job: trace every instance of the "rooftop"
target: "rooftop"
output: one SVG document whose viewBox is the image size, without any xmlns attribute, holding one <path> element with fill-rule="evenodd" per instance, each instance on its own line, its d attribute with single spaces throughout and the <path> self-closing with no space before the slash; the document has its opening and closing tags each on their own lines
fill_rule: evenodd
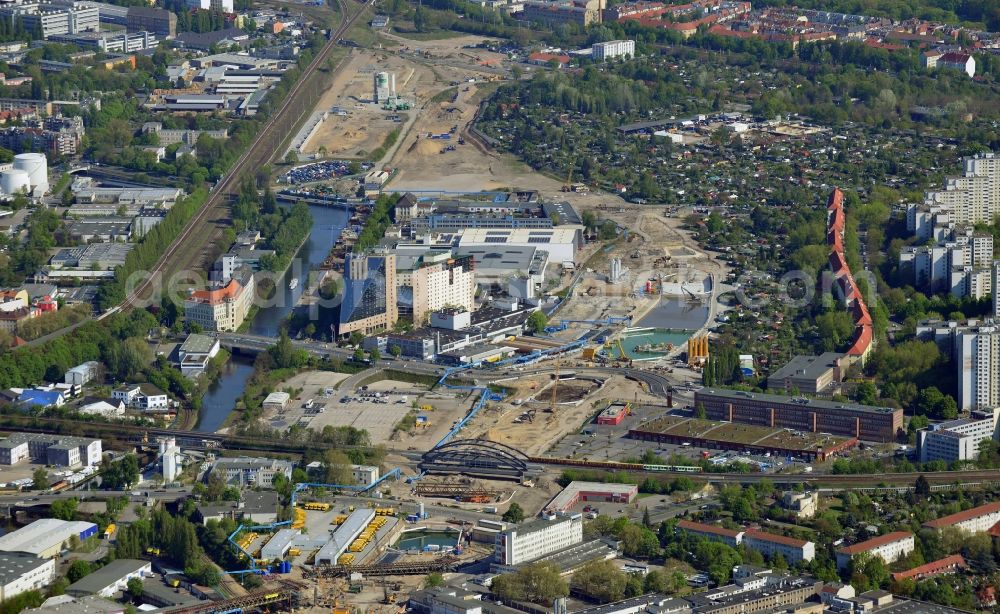
<svg viewBox="0 0 1000 614">
<path fill-rule="evenodd" d="M 870 539 L 866 541 L 843 547 L 837 549 L 837 553 L 844 554 L 852 556 L 864 552 L 898 541 L 908 538 L 913 538 L 913 534 L 907 531 L 896 531 Z"/>
<path fill-rule="evenodd" d="M 923 523 L 924 527 L 939 529 L 954 525 L 959 523 L 983 516 L 1000 513 L 1000 501 L 987 504 L 942 517 Z"/>
<path fill-rule="evenodd" d="M 49 560 L 39 558 L 30 554 L 12 553 L 4 553 L 0 555 L 0 584 L 5 586 L 17 580 L 26 574 L 44 565 L 50 564 Z"/>
<path fill-rule="evenodd" d="M 892 413 L 897 410 L 891 408 L 862 405 L 854 403 L 827 401 L 801 397 L 793 397 L 761 393 L 755 393 L 736 390 L 703 388 L 697 391 L 695 395 L 708 395 L 736 399 L 748 399 L 779 404 L 801 405 L 821 409 L 869 413 Z"/>
<path fill-rule="evenodd" d="M 71 522 L 50 518 L 38 520 L 13 532 L 0 536 L 0 551 L 7 552 L 22 552 L 40 556 L 53 547 L 59 546 L 73 535 L 78 535 L 92 529 L 96 530 L 96 525 L 92 523 L 79 521 Z"/>
<path fill-rule="evenodd" d="M 151 563 L 147 561 L 134 559 L 116 559 L 107 565 L 89 574 L 66 588 L 67 592 L 71 594 L 96 594 L 117 582 L 128 575 L 138 573 L 145 569 L 151 568 Z"/>
</svg>

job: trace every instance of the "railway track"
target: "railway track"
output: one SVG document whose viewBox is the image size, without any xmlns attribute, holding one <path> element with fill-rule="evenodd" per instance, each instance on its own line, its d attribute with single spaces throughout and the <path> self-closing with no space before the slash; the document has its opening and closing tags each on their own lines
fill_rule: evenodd
<svg viewBox="0 0 1000 614">
<path fill-rule="evenodd" d="M 117 310 L 131 310 L 141 301 L 149 297 L 162 276 L 177 264 L 176 259 L 188 257 L 201 250 L 194 250 L 191 240 L 200 245 L 209 240 L 212 233 L 206 232 L 204 228 L 212 213 L 226 212 L 228 194 L 237 190 L 247 171 L 252 171 L 269 163 L 281 145 L 293 131 L 295 124 L 302 118 L 307 106 L 311 109 L 311 104 L 300 99 L 304 94 L 315 93 L 316 83 L 314 79 L 317 72 L 325 65 L 338 42 L 364 12 L 369 2 L 354 5 L 346 0 L 336 0 L 344 21 L 331 34 L 329 39 L 298 78 L 295 84 L 285 97 L 279 109 L 274 112 L 252 142 L 215 187 L 206 201 L 139 284 L 131 291 Z M 359 7 L 352 16 L 349 10 L 352 5 Z"/>
</svg>

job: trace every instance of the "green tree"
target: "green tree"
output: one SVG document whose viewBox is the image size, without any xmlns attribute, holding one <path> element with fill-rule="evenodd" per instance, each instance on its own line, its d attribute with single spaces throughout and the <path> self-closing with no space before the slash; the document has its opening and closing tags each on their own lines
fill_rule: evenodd
<svg viewBox="0 0 1000 614">
<path fill-rule="evenodd" d="M 127 583 L 127 594 L 134 600 L 138 600 L 142 596 L 144 588 L 144 581 L 140 578 L 130 578 Z"/>
<path fill-rule="evenodd" d="M 43 490 L 48 488 L 50 484 L 48 473 L 44 467 L 40 467 L 35 469 L 32 475 L 33 479 L 32 488 L 36 490 Z"/>
<path fill-rule="evenodd" d="M 543 332 L 548 323 L 548 318 L 545 313 L 540 310 L 536 310 L 529 315 L 526 323 L 526 327 L 531 333 L 538 334 Z"/>
<path fill-rule="evenodd" d="M 569 591 L 567 582 L 562 578 L 559 568 L 548 562 L 528 563 L 515 572 L 498 576 L 493 580 L 491 588 L 495 596 L 502 600 L 511 601 L 527 601 L 546 605 L 550 605 L 558 598 L 568 596 Z"/>
<path fill-rule="evenodd" d="M 628 575 L 614 565 L 611 561 L 603 560 L 595 560 L 585 564 L 573 574 L 570 585 L 573 591 L 582 593 L 602 603 L 618 601 L 624 598 L 628 581 Z"/>
<path fill-rule="evenodd" d="M 397 344 L 393 344 L 388 348 L 390 353 L 394 358 L 399 359 L 402 354 L 402 348 Z"/>
<path fill-rule="evenodd" d="M 442 573 L 438 572 L 431 572 L 425 577 L 424 584 L 424 588 L 431 588 L 443 585 L 445 581 Z"/>
<path fill-rule="evenodd" d="M 50 512 L 53 518 L 68 521 L 74 521 L 78 504 L 78 499 L 74 498 L 55 500 L 50 507 Z"/>
<path fill-rule="evenodd" d="M 70 583 L 74 583 L 91 573 L 92 569 L 91 563 L 85 560 L 76 559 L 69 567 L 66 573 L 67 577 Z"/>
<path fill-rule="evenodd" d="M 512 502 L 503 515 L 502 520 L 506 522 L 516 523 L 520 523 L 524 521 L 525 515 L 524 511 L 520 505 L 516 502 Z"/>
</svg>

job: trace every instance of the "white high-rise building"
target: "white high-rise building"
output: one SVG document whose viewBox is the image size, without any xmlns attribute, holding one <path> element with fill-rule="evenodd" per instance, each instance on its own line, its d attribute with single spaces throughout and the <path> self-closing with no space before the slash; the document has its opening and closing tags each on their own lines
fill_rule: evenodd
<svg viewBox="0 0 1000 614">
<path fill-rule="evenodd" d="M 233 0 L 186 0 L 187 6 L 191 8 L 205 10 L 221 11 L 227 13 L 234 13 L 234 7 Z"/>
<path fill-rule="evenodd" d="M 170 483 L 176 480 L 181 467 L 180 457 L 181 451 L 173 437 L 165 437 L 159 439 L 159 451 L 161 466 L 161 472 L 165 483 Z"/>
<path fill-rule="evenodd" d="M 592 44 L 592 53 L 595 61 L 603 61 L 611 58 L 624 56 L 635 57 L 635 40 L 615 40 Z"/>
<path fill-rule="evenodd" d="M 412 286 L 413 309 L 413 322 L 419 325 L 427 319 L 430 313 L 448 307 L 470 312 L 475 310 L 475 274 L 471 257 L 455 258 L 448 253 L 434 256 L 425 255 L 421 266 L 415 268 L 409 278 Z"/>
<path fill-rule="evenodd" d="M 925 192 L 925 204 L 932 206 L 937 205 L 950 212 L 951 221 L 962 224 L 991 223 L 1000 212 L 1000 156 L 994 153 L 987 153 L 965 158 L 963 176 L 946 178 L 944 189 Z"/>
<path fill-rule="evenodd" d="M 958 366 L 958 404 L 961 410 L 986 409 L 1000 406 L 1000 328 L 993 325 L 966 328 L 956 332 L 954 357 Z"/>
<path fill-rule="evenodd" d="M 513 566 L 532 561 L 551 553 L 564 549 L 582 542 L 583 538 L 582 527 L 582 517 L 579 513 L 571 515 L 539 518 L 508 529 L 498 534 L 495 543 L 495 559 L 498 564 L 506 566 Z"/>
<path fill-rule="evenodd" d="M 943 460 L 948 462 L 970 460 L 978 458 L 980 444 L 984 441 L 995 438 L 997 424 L 1000 408 L 994 408 L 990 411 L 974 412 L 971 417 L 939 423 L 918 432 L 918 445 L 920 462 Z"/>
</svg>

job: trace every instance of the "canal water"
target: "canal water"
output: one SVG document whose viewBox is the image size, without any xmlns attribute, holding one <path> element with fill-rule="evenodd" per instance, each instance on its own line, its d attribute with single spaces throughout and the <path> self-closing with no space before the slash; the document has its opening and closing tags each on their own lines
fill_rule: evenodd
<svg viewBox="0 0 1000 614">
<path fill-rule="evenodd" d="M 450 549 L 455 547 L 458 543 L 460 532 L 453 529 L 438 530 L 423 528 L 403 531 L 395 545 L 397 549 L 405 551 L 416 550 L 423 550 L 429 547 L 437 547 L 437 549 Z"/>
<path fill-rule="evenodd" d="M 281 300 L 272 299 L 268 306 L 258 310 L 249 328 L 250 334 L 277 338 L 282 323 L 292 311 L 308 284 L 308 273 L 313 267 L 321 264 L 349 221 L 350 211 L 318 206 L 309 206 L 314 221 L 309 239 L 303 244 L 283 278 L 279 281 L 277 291 Z M 214 432 L 219 428 L 233 410 L 237 401 L 242 395 L 253 368 L 249 361 L 237 358 L 230 361 L 220 379 L 210 387 L 203 398 L 202 407 L 196 429 L 203 432 Z M 294 290 L 288 286 L 293 277 L 300 280 Z"/>
</svg>

